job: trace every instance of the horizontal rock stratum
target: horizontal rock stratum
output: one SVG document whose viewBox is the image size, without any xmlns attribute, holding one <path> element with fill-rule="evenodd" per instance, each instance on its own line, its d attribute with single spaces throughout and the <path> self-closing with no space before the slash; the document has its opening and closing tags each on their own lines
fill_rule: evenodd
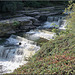
<svg viewBox="0 0 75 75">
<path fill-rule="evenodd" d="M 5 20 L 1 20 L 0 23 L 0 33 L 1 35 L 0 36 L 4 36 L 6 34 L 10 34 L 15 33 L 21 31 L 27 31 L 28 29 L 32 29 L 40 25 L 40 22 L 36 19 L 32 17 L 27 16 L 29 17 L 26 16 L 24 17 L 19 17 Z"/>
</svg>

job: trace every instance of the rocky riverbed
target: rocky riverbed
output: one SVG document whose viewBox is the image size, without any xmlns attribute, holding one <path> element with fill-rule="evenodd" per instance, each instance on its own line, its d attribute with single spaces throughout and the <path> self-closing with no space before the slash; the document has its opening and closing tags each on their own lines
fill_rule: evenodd
<svg viewBox="0 0 75 75">
<path fill-rule="evenodd" d="M 66 24 L 66 20 L 64 20 L 64 16 L 60 13 L 60 14 L 56 12 L 54 12 L 51 16 L 52 11 L 50 14 L 49 10 L 54 9 L 52 10 L 56 9 L 54 7 L 50 8 L 48 6 L 48 10 L 47 8 L 40 9 L 33 11 L 35 10 L 30 10 L 34 12 L 35 13 L 32 13 L 35 15 L 36 13 L 39 14 L 35 16 L 28 15 L 28 17 L 26 14 L 30 14 L 30 13 L 32 14 L 31 12 L 29 13 L 29 11 L 18 11 L 17 13 L 23 14 L 25 13 L 25 15 L 24 16 L 20 16 L 15 18 L 16 17 L 12 18 L 3 20 L 0 21 L 0 37 L 2 37 L 4 36 L 5 37 L 8 35 L 10 35 L 10 37 L 6 38 L 4 42 L 1 44 L 0 45 L 0 74 L 13 72 L 14 70 L 15 69 L 19 67 L 20 67 L 20 65 L 26 64 L 28 62 L 28 58 L 35 54 L 40 48 L 40 44 L 39 46 L 36 41 L 40 40 L 42 37 L 42 39 L 46 39 L 48 42 L 50 39 L 54 39 L 54 37 L 56 34 L 47 30 L 48 29 L 50 29 L 54 27 L 55 28 L 61 29 L 65 29 Z M 37 16 L 40 15 L 40 17 L 37 18 L 36 16 Z M 12 34 L 17 33 L 19 34 L 14 35 Z M 40 11 L 37 10 L 41 10 L 41 15 L 40 12 Z M 20 35 L 20 31 L 21 33 L 23 35 Z M 57 25 L 57 27 L 54 26 Z M 2 38 L 0 40 L 1 42 Z M 54 25 L 51 24 L 53 23 Z M 42 15 L 42 19 L 41 17 Z M 47 15 L 48 14 L 50 15 Z"/>
<path fill-rule="evenodd" d="M 60 6 L 56 6 L 54 7 L 49 7 L 43 8 L 33 9 L 29 10 L 31 9 L 26 9 L 21 11 L 17 11 L 15 15 L 10 15 L 6 16 L 8 15 L 4 16 L 2 15 L 4 14 L 0 14 L 0 35 L 1 33 L 0 37 L 4 37 L 2 36 L 6 37 L 4 36 L 12 34 L 17 33 L 23 31 L 30 31 L 28 30 L 33 29 L 41 25 L 41 23 L 47 21 L 47 17 L 50 16 L 56 16 L 60 15 L 64 16 L 66 14 L 63 14 L 63 10 L 65 8 L 63 5 L 63 8 Z M 53 20 L 54 18 L 51 18 L 50 21 Z M 57 21 L 58 19 L 58 17 L 55 18 Z"/>
</svg>

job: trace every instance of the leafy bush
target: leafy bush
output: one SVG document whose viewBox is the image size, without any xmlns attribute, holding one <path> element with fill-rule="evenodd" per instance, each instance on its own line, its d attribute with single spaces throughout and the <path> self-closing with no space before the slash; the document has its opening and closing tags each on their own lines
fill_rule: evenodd
<svg viewBox="0 0 75 75">
<path fill-rule="evenodd" d="M 55 24 L 55 23 L 53 23 L 49 26 L 52 26 L 56 28 L 58 28 L 60 26 Z"/>
<path fill-rule="evenodd" d="M 65 10 L 66 13 L 67 11 L 69 15 L 68 15 L 66 19 L 67 19 L 68 24 L 68 28 L 74 32 L 75 32 L 75 28 L 74 30 L 75 26 L 75 3 L 74 3 L 71 1 L 69 1 L 68 9 L 67 7 Z"/>
<path fill-rule="evenodd" d="M 20 23 L 21 22 L 15 21 L 14 21 L 13 25 L 16 26 L 18 26 Z"/>
<path fill-rule="evenodd" d="M 52 32 L 56 33 L 56 35 L 59 35 L 59 29 L 52 29 Z"/>
<path fill-rule="evenodd" d="M 65 34 L 66 34 L 66 35 L 70 33 L 71 30 L 69 29 L 67 29 L 63 31 L 60 31 L 59 35 L 60 33 L 60 35 Z"/>
</svg>

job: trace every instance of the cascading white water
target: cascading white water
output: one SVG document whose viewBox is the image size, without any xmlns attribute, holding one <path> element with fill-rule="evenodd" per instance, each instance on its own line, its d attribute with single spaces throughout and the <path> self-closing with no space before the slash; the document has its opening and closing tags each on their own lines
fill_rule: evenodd
<svg viewBox="0 0 75 75">
<path fill-rule="evenodd" d="M 28 59 L 26 58 L 33 56 L 31 55 L 35 55 L 33 54 L 40 49 L 40 47 L 35 45 L 34 42 L 21 37 L 13 35 L 10 36 L 12 37 L 9 37 L 5 43 L 5 45 L 4 46 L 0 46 L 0 63 L 1 67 L 0 71 L 3 73 L 7 73 L 14 72 L 12 71 L 18 67 L 20 66 L 18 65 L 22 65 L 28 62 L 23 60 L 26 59 Z"/>
<path fill-rule="evenodd" d="M 55 34 L 55 33 L 50 32 L 46 31 L 45 32 L 44 29 L 52 28 L 53 27 L 61 29 L 67 29 L 65 28 L 66 24 L 66 20 L 62 19 L 64 18 L 60 16 L 58 17 L 59 16 L 55 17 L 54 16 L 52 17 L 48 17 L 46 23 L 45 21 L 44 25 L 41 26 L 34 30 L 31 30 L 25 34 L 27 36 L 25 37 L 31 40 L 36 40 L 40 38 L 43 38 L 48 40 L 52 39 Z M 54 25 L 52 25 L 53 22 Z M 57 27 L 54 26 L 57 25 Z M 41 27 L 41 31 L 40 29 Z M 43 29 L 43 30 L 42 30 L 42 29 Z"/>
<path fill-rule="evenodd" d="M 55 33 L 50 32 L 46 32 L 43 30 L 36 30 L 38 31 L 35 30 L 27 32 L 27 34 L 26 34 L 29 39 L 32 40 L 36 40 L 40 38 L 43 38 L 48 40 L 52 39 L 55 34 Z M 33 33 L 33 34 L 32 35 L 32 33 Z"/>
<path fill-rule="evenodd" d="M 8 38 L 4 44 L 5 45 L 1 45 L 0 48 L 0 74 L 4 73 L 8 73 L 13 72 L 13 70 L 19 67 L 19 65 L 22 65 L 28 62 L 23 60 L 26 59 L 29 57 L 30 57 L 36 53 L 34 52 L 36 52 L 41 48 L 35 44 L 34 40 L 36 40 L 42 38 L 49 40 L 52 39 L 55 34 L 56 33 L 54 33 L 44 30 L 46 28 L 50 28 L 55 27 L 50 24 L 54 23 L 59 26 L 57 27 L 60 29 L 65 29 L 66 21 L 64 20 L 60 17 L 48 17 L 47 22 L 43 23 L 45 24 L 41 26 L 34 30 L 31 30 L 23 35 L 27 36 L 24 38 L 19 36 L 13 35 L 12 35 Z M 29 41 L 32 40 L 34 41 Z M 41 27 L 41 31 L 40 29 Z"/>
<path fill-rule="evenodd" d="M 65 18 L 61 16 L 53 17 L 55 16 L 51 17 L 48 17 L 46 22 L 44 24 L 43 28 L 50 28 L 55 27 L 55 28 L 65 29 L 66 24 L 66 20 L 63 19 Z M 53 24 L 53 25 L 52 26 L 52 24 Z M 57 25 L 57 26 L 56 27 L 56 25 Z M 62 28 L 60 28 L 60 27 L 61 27 Z"/>
</svg>

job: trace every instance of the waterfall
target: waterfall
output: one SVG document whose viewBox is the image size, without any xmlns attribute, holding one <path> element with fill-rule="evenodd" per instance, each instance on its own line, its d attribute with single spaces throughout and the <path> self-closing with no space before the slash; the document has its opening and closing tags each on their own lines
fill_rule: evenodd
<svg viewBox="0 0 75 75">
<path fill-rule="evenodd" d="M 47 20 L 49 22 L 57 21 L 56 22 L 60 19 L 61 19 L 61 17 L 55 16 L 51 17 L 48 17 Z"/>
<path fill-rule="evenodd" d="M 48 16 L 47 21 L 52 22 L 54 21 L 54 17 L 49 17 Z"/>
<path fill-rule="evenodd" d="M 40 30 L 38 29 L 37 31 L 36 29 L 34 30 L 32 32 L 32 30 L 26 33 L 27 38 L 29 38 L 31 40 L 36 40 L 42 38 L 49 40 L 52 39 L 55 34 L 56 33 L 48 32 L 50 31 Z"/>
<path fill-rule="evenodd" d="M 37 46 L 36 42 L 33 42 L 40 39 L 41 38 L 43 38 L 47 40 L 53 39 L 53 38 L 55 34 L 55 33 L 48 31 L 46 29 L 55 27 L 57 25 L 56 29 L 57 28 L 61 29 L 65 29 L 66 24 L 66 20 L 64 20 L 62 16 L 50 16 L 46 19 L 48 20 L 42 25 L 36 29 L 32 30 L 31 30 L 28 32 L 22 34 L 26 36 L 24 37 L 25 36 L 21 37 L 16 35 L 11 35 L 7 40 L 6 38 L 6 42 L 2 45 L 0 45 L 0 71 L 1 75 L 3 73 L 9 73 L 15 71 L 13 70 L 19 67 L 19 66 L 27 63 L 29 61 L 24 60 L 27 59 L 36 53 L 40 48 L 40 46 Z M 53 23 L 54 25 L 51 24 Z"/>
<path fill-rule="evenodd" d="M 6 73 L 13 72 L 13 70 L 17 68 L 18 67 L 20 67 L 18 66 L 23 64 L 23 62 L 26 62 L 24 64 L 28 61 L 24 61 L 25 59 L 29 59 L 27 58 L 30 57 L 36 53 L 34 52 L 36 52 L 41 48 L 39 46 L 35 46 L 37 45 L 32 41 L 26 39 L 19 36 L 13 35 L 11 35 L 6 41 L 4 45 L 2 46 L 0 46 L 0 65 L 2 65 L 2 69 L 3 73 Z M 13 66 L 15 68 L 12 68 L 12 63 L 12 61 L 14 65 Z M 9 66 L 10 64 L 10 68 Z"/>
<path fill-rule="evenodd" d="M 47 20 L 44 24 L 43 28 L 54 28 L 52 27 L 59 28 L 62 24 L 62 27 L 65 23 L 64 18 L 63 16 L 49 16 L 47 19 Z"/>
</svg>

